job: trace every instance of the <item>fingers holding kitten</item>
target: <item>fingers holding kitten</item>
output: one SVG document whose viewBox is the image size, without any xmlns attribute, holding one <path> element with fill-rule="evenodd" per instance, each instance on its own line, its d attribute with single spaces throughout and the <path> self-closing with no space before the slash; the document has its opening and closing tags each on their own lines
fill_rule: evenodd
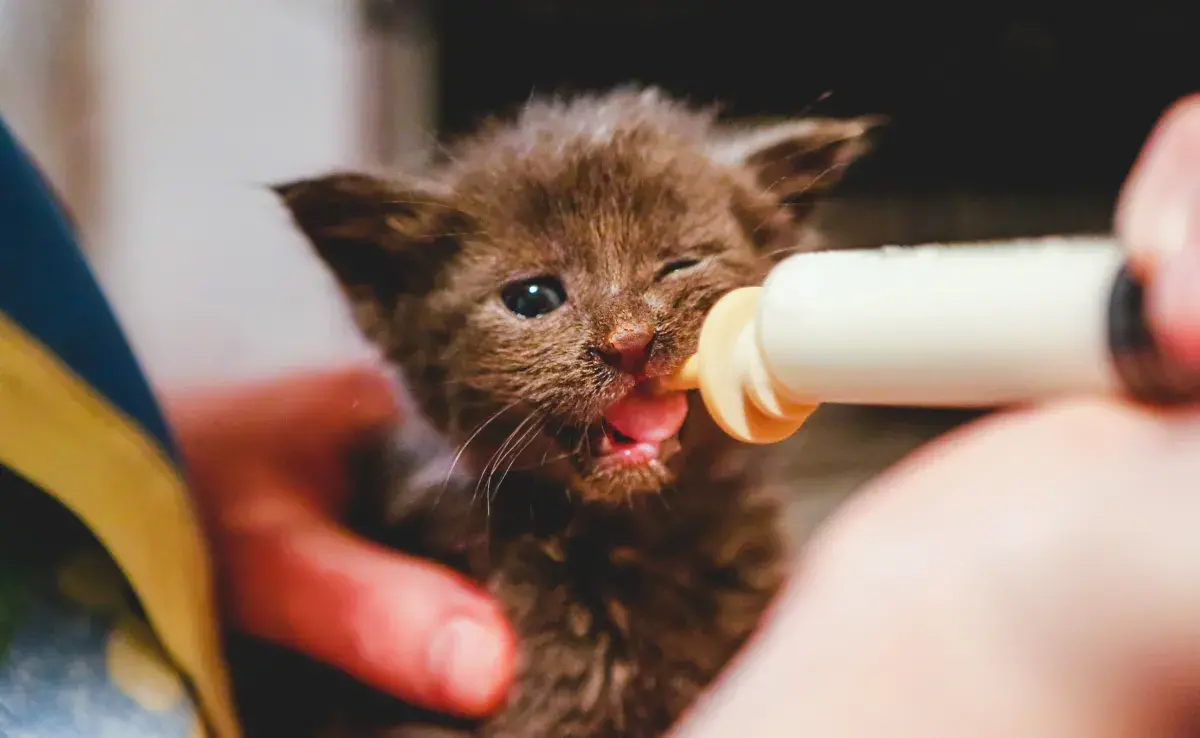
<svg viewBox="0 0 1200 738">
<path fill-rule="evenodd" d="M 465 580 L 433 564 L 378 547 L 319 517 L 306 527 L 294 526 L 282 531 L 255 531 L 226 542 L 238 567 L 225 578 L 234 621 L 251 634 L 304 653 L 344 671 L 368 685 L 430 709 L 469 716 L 484 715 L 502 699 L 513 669 L 515 641 L 496 605 Z"/>
</svg>

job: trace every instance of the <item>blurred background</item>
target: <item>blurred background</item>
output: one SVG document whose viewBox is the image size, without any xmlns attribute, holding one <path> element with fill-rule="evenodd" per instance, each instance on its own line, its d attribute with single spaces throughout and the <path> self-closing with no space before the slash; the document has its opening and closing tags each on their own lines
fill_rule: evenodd
<svg viewBox="0 0 1200 738">
<path fill-rule="evenodd" d="M 0 107 L 64 192 L 97 247 L 126 238 L 127 199 L 136 180 L 157 187 L 205 173 L 246 178 L 341 164 L 418 164 L 437 137 L 463 132 L 487 114 L 512 110 L 532 94 L 603 88 L 630 81 L 658 84 L 700 102 L 720 101 L 730 117 L 883 112 L 893 120 L 876 155 L 856 170 L 833 217 L 848 239 L 862 243 L 1105 230 L 1114 192 L 1155 118 L 1173 99 L 1198 87 L 1200 71 L 1185 21 L 1163 4 L 1143 3 L 1081 13 L 1066 3 L 1006 3 L 924 14 L 909 4 L 868 9 L 849 3 L 790 3 L 768 0 L 159 0 L 0 0 Z"/>
<path fill-rule="evenodd" d="M 854 169 L 841 194 L 819 214 L 825 226 L 844 246 L 1107 231 L 1119 185 L 1156 118 L 1174 99 L 1200 88 L 1200 64 L 1189 25 L 1174 6 L 1152 2 L 1094 5 L 1013 2 L 962 5 L 934 14 L 913 5 L 701 0 L 0 0 L 0 110 L 46 170 L 75 214 L 92 260 L 158 384 L 274 370 L 360 350 L 328 283 L 265 200 L 264 183 L 342 166 L 400 167 L 420 165 L 440 137 L 463 132 L 486 114 L 510 111 L 532 95 L 648 82 L 702 103 L 720 101 L 732 117 L 884 113 L 892 120 L 873 156 Z M 932 415 L 876 413 L 861 421 L 843 418 L 809 456 L 830 464 L 873 443 L 883 457 L 899 452 L 945 421 Z"/>
</svg>

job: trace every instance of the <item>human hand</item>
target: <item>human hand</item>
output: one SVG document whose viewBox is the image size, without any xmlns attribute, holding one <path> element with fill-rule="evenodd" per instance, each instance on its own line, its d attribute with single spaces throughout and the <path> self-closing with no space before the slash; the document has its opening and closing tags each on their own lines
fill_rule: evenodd
<svg viewBox="0 0 1200 738">
<path fill-rule="evenodd" d="M 1156 126 L 1125 184 L 1117 207 L 1115 223 L 1118 236 L 1130 251 L 1133 263 L 1152 279 L 1161 280 L 1150 293 L 1149 315 L 1153 329 L 1163 346 L 1184 362 L 1200 368 L 1200 288 L 1195 279 L 1200 261 L 1200 250 L 1194 247 L 1200 235 L 1200 94 L 1177 103 Z"/>
<path fill-rule="evenodd" d="M 187 463 L 189 482 L 212 544 L 228 616 L 236 626 L 253 635 L 302 652 L 341 669 L 377 688 L 438 711 L 475 716 L 485 714 L 501 700 L 513 670 L 514 640 L 496 604 L 482 592 L 450 571 L 361 540 L 340 526 L 337 519 L 349 493 L 342 457 L 355 443 L 394 420 L 395 401 L 385 378 L 369 368 L 306 374 L 243 386 L 179 394 L 165 403 Z"/>
<path fill-rule="evenodd" d="M 740 734 L 856 737 L 881 735 L 1090 738 L 1187 734 L 1200 706 L 1200 496 L 1200 407 L 1164 412 L 1116 401 L 1077 400 L 993 416 L 928 445 L 868 487 L 832 519 L 811 543 L 801 573 L 781 598 L 762 634 L 676 734 L 690 738 Z M 1139 267 L 1148 277 L 1152 329 L 1166 350 L 1200 368 L 1200 229 L 1191 224 L 1200 213 L 1200 97 L 1178 103 L 1161 121 L 1123 191 L 1117 219 L 1119 237 L 1134 249 Z"/>
</svg>

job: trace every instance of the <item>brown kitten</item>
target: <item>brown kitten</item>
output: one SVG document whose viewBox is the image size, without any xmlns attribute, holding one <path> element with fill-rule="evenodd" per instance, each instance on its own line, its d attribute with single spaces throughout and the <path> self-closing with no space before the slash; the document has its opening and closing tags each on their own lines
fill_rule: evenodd
<svg viewBox="0 0 1200 738">
<path fill-rule="evenodd" d="M 739 447 L 718 433 L 694 396 L 649 396 L 648 380 L 670 373 L 694 350 L 703 317 L 721 294 L 762 280 L 775 255 L 795 249 L 812 202 L 863 152 L 876 119 L 804 119 L 746 129 L 721 128 L 709 111 L 696 111 L 653 90 L 622 90 L 565 101 L 531 102 L 512 123 L 491 122 L 420 180 L 388 181 L 360 174 L 335 174 L 277 187 L 298 224 L 354 302 L 360 326 L 403 371 L 423 412 L 462 452 L 471 485 L 425 486 L 419 493 L 387 479 L 397 447 L 384 447 L 362 525 L 395 545 L 453 562 L 483 582 L 501 600 L 521 640 L 519 679 L 497 716 L 474 726 L 389 703 L 357 701 L 345 705 L 348 734 L 433 735 L 448 726 L 479 737 L 661 735 L 744 643 L 780 583 L 788 561 L 774 501 L 761 493 L 751 447 Z"/>
</svg>

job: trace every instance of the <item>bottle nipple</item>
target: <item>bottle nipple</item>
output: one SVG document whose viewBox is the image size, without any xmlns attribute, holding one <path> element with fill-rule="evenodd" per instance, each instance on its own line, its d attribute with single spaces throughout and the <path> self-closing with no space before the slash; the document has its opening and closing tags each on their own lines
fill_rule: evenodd
<svg viewBox="0 0 1200 738">
<path fill-rule="evenodd" d="M 761 287 L 750 287 L 732 291 L 720 299 L 705 318 L 696 354 L 689 358 L 676 373 L 660 381 L 659 386 L 666 390 L 698 389 L 710 415 L 727 434 L 743 442 L 761 444 L 781 441 L 795 433 L 816 408 L 816 404 L 797 404 L 780 396 L 763 364 L 754 334 L 754 323 Z"/>
</svg>

